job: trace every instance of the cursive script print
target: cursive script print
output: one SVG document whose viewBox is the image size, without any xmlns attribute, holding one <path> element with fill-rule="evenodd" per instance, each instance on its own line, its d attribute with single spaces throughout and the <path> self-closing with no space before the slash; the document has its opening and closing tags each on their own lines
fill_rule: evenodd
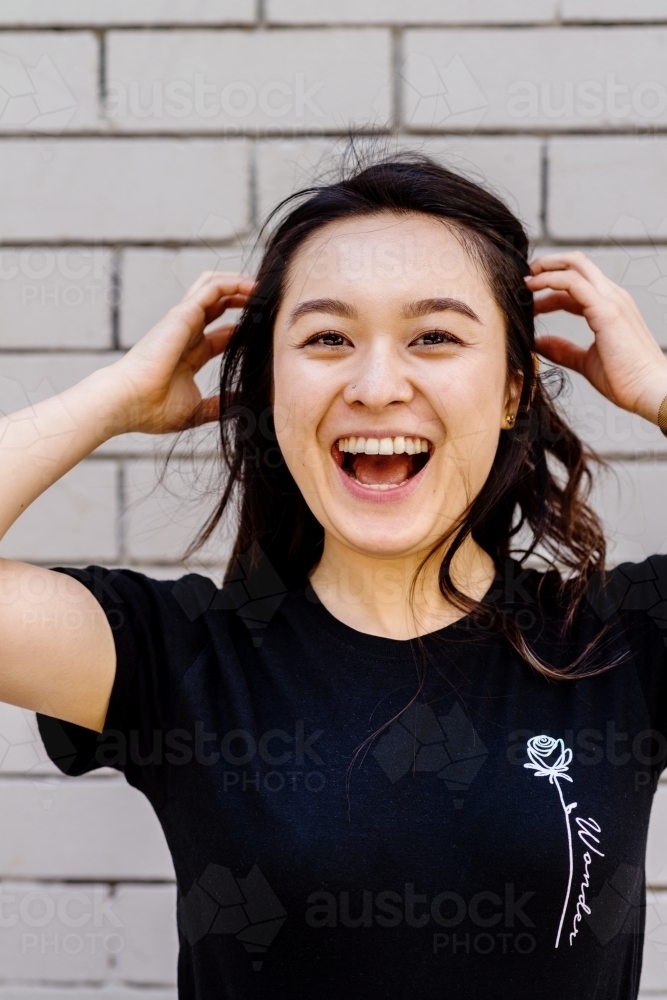
<svg viewBox="0 0 667 1000">
<path fill-rule="evenodd" d="M 578 932 L 578 928 L 577 924 L 581 921 L 581 910 L 589 915 L 591 911 L 586 902 L 585 890 L 589 885 L 589 868 L 592 858 L 589 852 L 585 851 L 583 856 L 584 864 L 584 876 L 581 885 L 579 895 L 577 901 L 577 905 L 573 921 L 573 929 L 569 936 L 569 942 L 571 946 L 573 941 Z"/>
<path fill-rule="evenodd" d="M 605 855 L 593 845 L 592 841 L 599 845 L 600 839 L 594 834 L 602 832 L 597 822 L 590 817 L 586 819 L 580 817 L 576 817 L 576 823 L 578 827 L 578 835 L 587 848 L 602 857 Z"/>
<path fill-rule="evenodd" d="M 536 777 L 548 777 L 550 783 L 556 786 L 564 813 L 568 838 L 569 868 L 567 888 L 555 943 L 555 947 L 558 948 L 571 891 L 573 876 L 573 856 L 572 833 L 570 821 L 570 812 L 577 807 L 576 801 L 566 805 L 560 783 L 561 779 L 572 783 L 572 779 L 567 773 L 572 757 L 572 750 L 564 747 L 564 742 L 545 735 L 530 738 L 527 743 L 527 751 L 530 761 L 524 764 L 524 767 L 534 770 Z"/>
</svg>

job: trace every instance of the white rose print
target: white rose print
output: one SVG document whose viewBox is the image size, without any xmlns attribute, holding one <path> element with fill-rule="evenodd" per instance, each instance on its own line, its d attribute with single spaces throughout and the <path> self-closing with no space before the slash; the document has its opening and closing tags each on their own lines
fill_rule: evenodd
<svg viewBox="0 0 667 1000">
<path fill-rule="evenodd" d="M 572 783 L 572 779 L 567 773 L 572 757 L 572 750 L 564 747 L 564 742 L 545 735 L 530 738 L 527 743 L 527 752 L 531 762 L 524 763 L 524 767 L 534 770 L 536 777 L 548 777 L 550 783 L 556 785 L 565 816 L 568 840 L 569 858 L 569 874 L 566 894 L 555 943 L 556 949 L 559 944 L 570 896 L 573 876 L 573 855 L 572 834 L 570 822 L 570 812 L 577 807 L 577 803 L 573 802 L 566 805 L 560 783 L 560 778 Z"/>
</svg>

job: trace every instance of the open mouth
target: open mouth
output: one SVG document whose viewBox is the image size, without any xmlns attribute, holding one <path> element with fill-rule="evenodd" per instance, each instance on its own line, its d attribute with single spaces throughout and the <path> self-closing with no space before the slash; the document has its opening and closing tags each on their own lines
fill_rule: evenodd
<svg viewBox="0 0 667 1000">
<path fill-rule="evenodd" d="M 432 453 L 432 444 L 426 439 L 408 436 L 394 437 L 350 437 L 338 439 L 335 443 L 332 452 L 337 463 L 350 478 L 366 488 L 381 491 L 396 489 L 403 486 L 425 467 Z"/>
</svg>

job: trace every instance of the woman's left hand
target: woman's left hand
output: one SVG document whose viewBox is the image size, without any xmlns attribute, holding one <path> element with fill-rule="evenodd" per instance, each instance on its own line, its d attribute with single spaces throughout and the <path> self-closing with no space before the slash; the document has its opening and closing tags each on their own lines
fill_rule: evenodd
<svg viewBox="0 0 667 1000">
<path fill-rule="evenodd" d="M 536 348 L 549 362 L 575 370 L 585 376 L 593 386 L 615 404 L 657 424 L 659 406 L 667 394 L 667 360 L 641 315 L 633 299 L 625 290 L 608 279 L 594 263 L 580 251 L 551 254 L 538 258 L 531 265 L 532 274 L 525 279 L 532 293 L 549 290 L 549 294 L 535 298 L 535 314 L 564 310 L 584 317 L 596 339 L 586 350 L 561 337 L 545 335 L 536 338 Z"/>
</svg>

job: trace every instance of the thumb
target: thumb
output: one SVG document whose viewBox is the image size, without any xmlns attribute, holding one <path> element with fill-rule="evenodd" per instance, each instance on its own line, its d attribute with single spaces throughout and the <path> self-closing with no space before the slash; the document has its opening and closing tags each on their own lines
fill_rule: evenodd
<svg viewBox="0 0 667 1000">
<path fill-rule="evenodd" d="M 189 427 L 196 427 L 219 419 L 220 411 L 220 397 L 218 395 L 210 397 L 206 397 L 201 400 L 192 414 L 189 423 Z"/>
</svg>

